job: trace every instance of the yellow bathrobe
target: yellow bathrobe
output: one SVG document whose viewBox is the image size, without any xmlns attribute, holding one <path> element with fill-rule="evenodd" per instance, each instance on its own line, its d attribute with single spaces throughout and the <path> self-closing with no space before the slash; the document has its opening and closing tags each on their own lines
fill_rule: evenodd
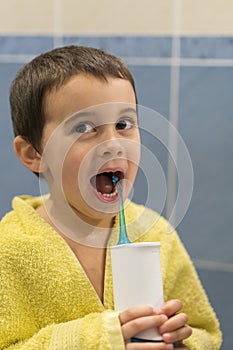
<svg viewBox="0 0 233 350">
<path fill-rule="evenodd" d="M 117 312 L 114 311 L 110 255 L 107 249 L 105 273 L 104 302 L 101 302 L 75 255 L 60 235 L 55 232 L 36 212 L 35 208 L 41 205 L 41 199 L 30 197 L 16 197 L 13 201 L 13 211 L 7 214 L 0 223 L 0 349 L 45 350 L 71 350 L 106 349 L 124 350 L 124 344 Z M 193 335 L 185 341 L 191 350 L 212 350 L 220 348 L 221 336 L 217 319 L 197 276 L 189 257 L 175 232 L 167 234 L 167 222 L 150 210 L 130 202 L 126 209 L 126 220 L 129 224 L 128 231 L 131 240 L 142 241 L 161 241 L 161 259 L 165 301 L 176 298 L 183 301 L 183 311 L 189 315 L 189 323 L 193 328 Z M 116 243 L 117 237 L 113 235 L 110 244 Z M 118 232 L 117 221 L 113 232 Z"/>
</svg>

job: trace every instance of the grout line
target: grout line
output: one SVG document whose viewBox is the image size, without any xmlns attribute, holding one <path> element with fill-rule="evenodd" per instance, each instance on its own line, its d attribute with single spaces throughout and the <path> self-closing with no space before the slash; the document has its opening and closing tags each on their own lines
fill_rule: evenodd
<svg viewBox="0 0 233 350">
<path fill-rule="evenodd" d="M 177 66 L 175 65 L 184 66 L 210 66 L 215 67 L 220 66 L 229 67 L 233 67 L 233 59 L 229 59 L 209 58 L 178 58 L 178 59 L 174 57 L 169 58 L 167 57 L 133 57 L 122 57 L 122 59 L 128 64 L 141 66 L 139 65 L 158 66 Z"/>
<path fill-rule="evenodd" d="M 201 269 L 211 270 L 215 271 L 230 272 L 232 273 L 233 271 L 233 264 L 220 262 L 203 260 L 199 259 L 193 259 L 194 264 L 196 268 Z"/>
<path fill-rule="evenodd" d="M 233 59 L 206 59 L 200 58 L 202 59 L 186 58 L 180 58 L 177 60 L 176 58 L 156 57 L 121 57 L 127 65 L 144 66 L 142 65 L 151 66 L 173 66 L 177 65 L 191 67 L 200 67 L 198 66 L 205 67 L 233 67 Z M 37 55 L 25 54 L 0 54 L 0 63 L 25 63 L 34 58 Z M 58 39 L 58 36 L 55 38 Z"/>
<path fill-rule="evenodd" d="M 188 58 L 186 58 L 181 59 L 181 65 L 184 66 L 218 66 L 233 67 L 233 59 L 220 59 L 216 58 L 210 59 L 200 59 Z"/>
<path fill-rule="evenodd" d="M 141 66 L 139 65 L 156 66 L 168 66 L 172 65 L 173 61 L 173 59 L 168 57 L 145 57 L 121 56 L 122 60 L 127 64 L 130 65 Z"/>
<path fill-rule="evenodd" d="M 181 4 L 180 0 L 173 0 L 173 24 L 172 47 L 172 58 L 171 62 L 170 85 L 169 115 L 169 122 L 178 130 L 179 112 L 179 95 L 180 73 L 180 38 L 178 34 L 180 32 L 181 16 Z M 177 192 L 177 175 L 176 171 L 177 155 L 177 136 L 170 127 L 169 129 L 168 150 L 167 177 L 167 189 L 166 212 L 166 217 L 173 222 L 175 221 L 176 212 L 175 211 L 175 207 Z M 171 156 L 171 151 L 173 155 L 173 159 Z M 176 61 L 176 64 L 171 64 Z"/>
</svg>

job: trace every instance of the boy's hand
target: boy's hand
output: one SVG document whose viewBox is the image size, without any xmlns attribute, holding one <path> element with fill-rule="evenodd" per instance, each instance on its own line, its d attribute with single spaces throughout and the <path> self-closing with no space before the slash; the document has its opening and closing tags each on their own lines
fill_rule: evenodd
<svg viewBox="0 0 233 350">
<path fill-rule="evenodd" d="M 182 307 L 182 304 L 180 300 L 171 300 L 166 302 L 159 312 L 159 314 L 163 314 L 167 316 L 168 320 L 163 323 L 164 324 L 159 327 L 159 331 L 163 338 L 166 343 L 176 343 L 176 349 L 187 349 L 189 348 L 182 344 L 182 341 L 187 338 L 192 334 L 192 328 L 187 325 L 188 317 L 185 313 L 179 313 Z"/>
<path fill-rule="evenodd" d="M 121 324 L 122 333 L 124 338 L 125 344 L 127 350 L 145 350 L 149 349 L 162 350 L 169 350 L 173 349 L 173 345 L 164 343 L 130 343 L 130 339 L 136 335 L 141 331 L 146 329 L 153 328 L 153 327 L 158 328 L 167 322 L 168 322 L 168 317 L 164 314 L 159 314 L 150 306 L 143 305 L 141 306 L 136 306 L 128 309 L 120 313 L 119 317 Z"/>
</svg>

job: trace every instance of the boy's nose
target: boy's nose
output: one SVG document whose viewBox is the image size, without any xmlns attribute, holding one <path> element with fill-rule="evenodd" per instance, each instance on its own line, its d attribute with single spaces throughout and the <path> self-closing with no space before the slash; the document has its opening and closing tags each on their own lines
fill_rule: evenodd
<svg viewBox="0 0 233 350">
<path fill-rule="evenodd" d="M 120 140 L 121 139 L 115 138 L 114 139 L 110 139 L 102 142 L 98 145 L 97 150 L 97 155 L 101 157 L 120 157 L 124 155 L 124 148 Z"/>
</svg>

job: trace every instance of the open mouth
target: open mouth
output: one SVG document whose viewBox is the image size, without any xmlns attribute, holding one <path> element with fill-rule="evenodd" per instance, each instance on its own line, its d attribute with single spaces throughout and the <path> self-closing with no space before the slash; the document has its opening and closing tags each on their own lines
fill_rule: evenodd
<svg viewBox="0 0 233 350">
<path fill-rule="evenodd" d="M 120 181 L 124 178 L 124 173 L 121 171 L 110 172 L 112 171 L 108 172 L 103 172 L 96 175 L 91 178 L 90 181 L 92 186 L 96 191 L 99 198 L 104 200 L 111 201 L 115 200 L 118 198 L 118 194 L 116 185 L 116 181 L 115 183 L 112 181 L 113 177 L 117 177 L 119 182 Z"/>
</svg>

